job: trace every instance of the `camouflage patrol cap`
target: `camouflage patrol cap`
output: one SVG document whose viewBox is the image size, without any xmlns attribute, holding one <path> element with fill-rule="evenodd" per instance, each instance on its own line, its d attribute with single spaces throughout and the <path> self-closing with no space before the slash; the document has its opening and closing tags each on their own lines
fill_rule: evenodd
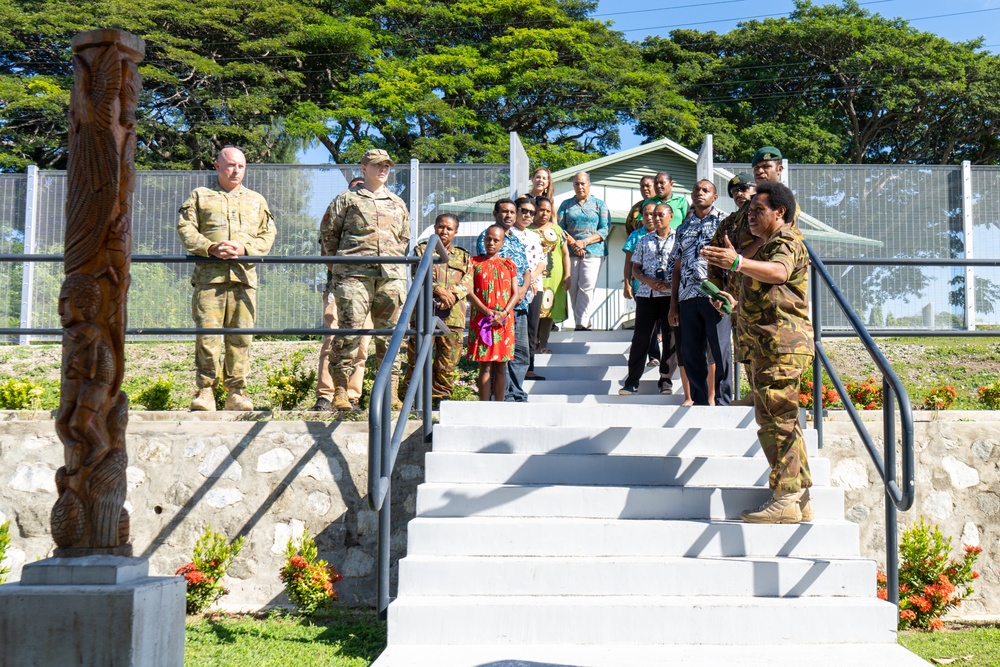
<svg viewBox="0 0 1000 667">
<path fill-rule="evenodd" d="M 777 148 L 773 146 L 764 146 L 756 151 L 751 162 L 751 166 L 756 166 L 759 162 L 767 160 L 781 160 L 783 157 L 781 151 Z"/>
<path fill-rule="evenodd" d="M 739 186 L 753 185 L 755 184 L 755 180 L 751 174 L 743 172 L 745 173 L 740 173 L 732 177 L 729 181 L 727 187 L 727 192 L 731 198 L 733 196 L 733 190 Z"/>
<path fill-rule="evenodd" d="M 390 166 L 395 166 L 395 163 L 386 151 L 382 149 L 368 149 L 361 160 L 361 164 L 373 163 L 378 164 L 387 164 Z"/>
</svg>

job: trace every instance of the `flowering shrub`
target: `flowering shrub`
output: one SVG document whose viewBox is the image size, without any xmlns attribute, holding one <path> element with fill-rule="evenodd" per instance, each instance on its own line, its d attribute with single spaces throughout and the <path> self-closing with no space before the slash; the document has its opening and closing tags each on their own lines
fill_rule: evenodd
<svg viewBox="0 0 1000 667">
<path fill-rule="evenodd" d="M 853 403 L 858 409 L 867 410 L 875 410 L 881 408 L 883 404 L 882 385 L 873 378 L 869 379 L 861 383 L 847 382 L 845 386 L 847 392 Z"/>
<path fill-rule="evenodd" d="M 6 583 L 6 575 L 10 572 L 9 568 L 4 567 L 2 563 L 4 561 L 7 549 L 10 543 L 10 534 L 9 530 L 10 526 L 10 521 L 6 521 L 0 524 L 0 584 Z"/>
<path fill-rule="evenodd" d="M 799 403 L 801 408 L 811 409 L 813 406 L 813 393 L 814 385 L 812 379 L 805 379 L 801 384 L 801 388 L 799 396 Z M 839 397 L 835 389 L 824 382 L 821 389 L 822 403 L 823 407 L 830 407 L 839 403 Z"/>
<path fill-rule="evenodd" d="M 341 575 L 325 561 L 318 558 L 318 552 L 315 542 L 306 530 L 304 531 L 297 548 L 294 539 L 290 539 L 286 547 L 286 560 L 279 574 L 281 581 L 285 584 L 287 596 L 301 614 L 309 615 L 337 600 L 338 596 L 333 584 L 342 580 Z"/>
<path fill-rule="evenodd" d="M 899 629 L 911 628 L 937 630 L 944 628 L 941 616 L 961 604 L 962 600 L 975 592 L 970 583 L 980 575 L 972 568 L 982 550 L 979 546 L 966 546 L 962 560 L 956 561 L 949 558 L 951 539 L 943 536 L 937 526 L 929 527 L 922 518 L 903 532 L 900 543 L 899 594 Z M 885 574 L 879 571 L 877 577 L 878 598 L 887 600 L 887 582 Z"/>
<path fill-rule="evenodd" d="M 987 409 L 1000 409 L 1000 379 L 988 385 L 977 388 L 979 398 L 979 402 L 984 405 Z"/>
<path fill-rule="evenodd" d="M 194 546 L 193 561 L 179 568 L 175 574 L 183 576 L 187 583 L 186 603 L 187 613 L 192 614 L 201 612 L 221 597 L 229 592 L 221 583 L 222 578 L 242 548 L 244 541 L 242 536 L 228 545 L 224 536 L 211 530 L 209 525 Z"/>
<path fill-rule="evenodd" d="M 925 396 L 923 404 L 925 409 L 932 410 L 946 410 L 950 408 L 958 395 L 953 385 L 944 385 L 933 389 Z"/>
</svg>

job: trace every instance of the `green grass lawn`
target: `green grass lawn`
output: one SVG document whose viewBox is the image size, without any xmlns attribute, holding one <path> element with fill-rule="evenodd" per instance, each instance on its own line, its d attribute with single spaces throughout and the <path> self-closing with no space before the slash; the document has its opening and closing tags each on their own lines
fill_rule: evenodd
<svg viewBox="0 0 1000 667">
<path fill-rule="evenodd" d="M 188 619 L 186 632 L 185 667 L 288 667 L 368 667 L 384 648 L 386 641 L 386 628 L 373 611 L 339 610 L 311 619 L 274 613 L 266 617 L 215 615 Z"/>
<path fill-rule="evenodd" d="M 386 645 L 386 627 L 372 611 L 334 610 L 327 615 L 310 620 L 275 613 L 265 617 L 214 615 L 189 620 L 187 625 L 185 667 L 284 667 L 292 665 L 299 667 L 368 667 Z M 1000 626 L 953 624 L 948 630 L 937 632 L 900 632 L 899 643 L 926 660 L 954 658 L 956 667 L 1000 667 Z"/>
<path fill-rule="evenodd" d="M 926 660 L 953 658 L 955 667 L 1000 667 L 1000 627 L 994 625 L 988 626 L 969 626 L 955 625 L 944 631 L 931 633 L 910 631 L 899 633 L 899 643 Z"/>
</svg>

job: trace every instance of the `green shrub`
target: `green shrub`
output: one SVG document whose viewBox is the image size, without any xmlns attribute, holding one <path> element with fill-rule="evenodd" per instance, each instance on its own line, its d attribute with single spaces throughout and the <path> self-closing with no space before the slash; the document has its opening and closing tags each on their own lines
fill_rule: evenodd
<svg viewBox="0 0 1000 667">
<path fill-rule="evenodd" d="M 30 380 L 21 380 L 10 378 L 0 384 L 0 409 L 11 410 L 23 410 L 27 409 L 36 410 L 41 408 L 42 398 L 45 393 L 45 388 Z"/>
<path fill-rule="evenodd" d="M 957 397 L 957 393 L 953 385 L 943 385 L 933 389 L 925 396 L 923 404 L 925 409 L 932 410 L 949 410 Z"/>
<path fill-rule="evenodd" d="M 333 584 L 342 580 L 341 575 L 324 560 L 318 559 L 318 550 L 314 540 L 305 529 L 296 546 L 295 537 L 289 540 L 286 547 L 286 560 L 279 573 L 280 580 L 284 583 L 289 599 L 302 615 L 311 615 L 320 609 L 328 606 L 339 598 Z"/>
<path fill-rule="evenodd" d="M 157 376 L 155 380 L 136 395 L 135 402 L 152 411 L 166 411 L 178 409 L 179 405 L 174 396 L 177 384 L 171 373 L 164 376 Z"/>
<path fill-rule="evenodd" d="M 10 544 L 10 520 L 0 523 L 0 584 L 6 583 L 6 575 L 10 572 L 9 568 L 4 567 L 2 564 L 5 558 L 7 550 Z"/>
<path fill-rule="evenodd" d="M 220 582 L 233 561 L 242 549 L 244 538 L 240 537 L 228 545 L 224 536 L 211 530 L 209 525 L 196 543 L 193 554 L 193 561 L 179 568 L 175 574 L 184 576 L 187 583 L 186 606 L 188 614 L 201 612 L 221 597 L 229 592 Z"/>
<path fill-rule="evenodd" d="M 304 352 L 298 351 L 292 354 L 289 360 L 282 363 L 281 367 L 270 372 L 267 378 L 268 391 L 267 396 L 272 409 L 292 410 L 307 397 L 315 385 L 316 379 L 316 372 L 313 368 L 307 371 L 302 368 L 304 357 Z"/>
<path fill-rule="evenodd" d="M 1000 408 L 1000 379 L 990 384 L 978 388 L 977 391 L 979 398 L 979 402 L 988 409 L 996 410 Z"/>
<path fill-rule="evenodd" d="M 944 537 L 937 526 L 928 526 L 922 517 L 903 532 L 900 540 L 899 593 L 899 629 L 909 629 L 939 630 L 944 627 L 940 617 L 961 604 L 962 600 L 975 592 L 970 583 L 980 575 L 972 569 L 982 549 L 977 546 L 965 546 L 962 561 L 950 560 L 951 539 Z M 880 571 L 877 575 L 878 598 L 887 599 L 887 582 L 885 574 Z"/>
<path fill-rule="evenodd" d="M 881 382 L 875 379 L 870 377 L 866 381 L 858 383 L 852 382 L 847 382 L 845 387 L 849 396 L 857 409 L 866 410 L 876 410 L 881 408 L 883 404 L 883 399 Z"/>
</svg>

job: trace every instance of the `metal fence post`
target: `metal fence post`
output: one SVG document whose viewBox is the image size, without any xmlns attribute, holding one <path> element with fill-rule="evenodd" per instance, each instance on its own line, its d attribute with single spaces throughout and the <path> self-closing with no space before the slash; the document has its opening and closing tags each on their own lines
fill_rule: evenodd
<svg viewBox="0 0 1000 667">
<path fill-rule="evenodd" d="M 974 232 L 973 201 L 971 167 L 971 161 L 962 161 L 962 203 L 964 242 L 964 259 L 974 259 Z M 965 309 L 966 329 L 971 331 L 976 329 L 976 309 L 974 268 L 968 265 L 965 269 Z"/>
<path fill-rule="evenodd" d="M 36 227 L 39 171 L 36 165 L 29 165 L 27 169 L 23 253 L 33 255 L 36 251 Z M 19 326 L 26 329 L 32 328 L 33 292 L 34 272 L 35 264 L 31 262 L 24 262 L 22 269 L 22 278 Z M 30 335 L 20 335 L 18 344 L 23 345 L 30 344 Z"/>
<path fill-rule="evenodd" d="M 420 181 L 419 173 L 420 171 L 420 162 L 416 159 L 410 159 L 410 165 L 409 188 L 409 205 L 411 233 L 410 236 L 409 250 L 411 251 L 416 244 L 416 240 L 421 230 L 422 218 L 420 210 L 420 197 L 419 193 Z"/>
</svg>

